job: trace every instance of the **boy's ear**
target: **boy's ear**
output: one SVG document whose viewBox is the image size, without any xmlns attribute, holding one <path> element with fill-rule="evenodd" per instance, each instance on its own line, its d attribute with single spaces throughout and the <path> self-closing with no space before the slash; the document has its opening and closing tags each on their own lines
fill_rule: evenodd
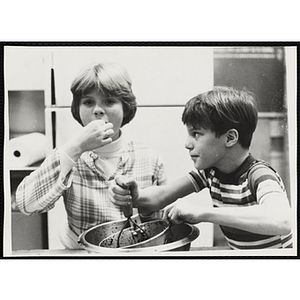
<svg viewBox="0 0 300 300">
<path fill-rule="evenodd" d="M 226 146 L 229 147 L 233 146 L 234 145 L 238 142 L 239 138 L 239 134 L 237 130 L 235 129 L 231 129 L 227 131 L 226 136 Z"/>
</svg>

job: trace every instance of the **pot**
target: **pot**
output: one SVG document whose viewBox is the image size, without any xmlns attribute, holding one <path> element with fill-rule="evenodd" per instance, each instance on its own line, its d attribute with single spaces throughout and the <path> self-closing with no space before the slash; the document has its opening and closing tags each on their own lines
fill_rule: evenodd
<svg viewBox="0 0 300 300">
<path fill-rule="evenodd" d="M 120 231 L 109 236 L 103 240 L 99 243 L 99 247 L 114 248 L 118 248 L 118 238 L 119 240 L 119 248 L 142 248 L 155 246 L 163 244 L 167 241 L 169 225 L 168 223 L 162 220 L 156 220 L 148 222 L 139 225 L 142 231 L 138 229 L 134 230 L 134 229 L 130 227 L 125 229 L 121 232 Z"/>
<path fill-rule="evenodd" d="M 122 220 L 109 222 L 94 226 L 81 234 L 78 239 L 78 243 L 87 251 L 105 254 L 132 253 L 142 253 L 172 251 L 189 251 L 192 240 L 193 241 L 199 236 L 200 232 L 196 226 L 185 223 L 168 226 L 166 222 L 162 220 L 154 220 L 140 224 L 138 225 L 147 228 L 147 234 L 150 238 L 148 240 L 135 242 L 126 241 L 122 244 L 123 248 L 114 248 L 104 247 L 104 244 L 99 246 L 102 242 L 106 244 L 105 240 L 112 239 L 115 246 L 115 239 L 123 227 L 126 222 L 126 219 Z M 139 221 L 139 216 L 135 215 L 131 218 Z M 127 228 L 123 231 L 129 232 L 131 228 Z"/>
</svg>

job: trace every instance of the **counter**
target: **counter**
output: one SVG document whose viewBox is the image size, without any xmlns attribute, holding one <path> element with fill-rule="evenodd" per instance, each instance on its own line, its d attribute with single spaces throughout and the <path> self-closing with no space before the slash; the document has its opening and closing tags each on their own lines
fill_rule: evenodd
<svg viewBox="0 0 300 300">
<path fill-rule="evenodd" d="M 214 247 L 191 247 L 190 251 L 175 251 L 148 253 L 137 252 L 133 253 L 112 253 L 111 255 L 96 253 L 89 252 L 86 250 L 69 250 L 65 249 L 61 250 L 44 250 L 40 249 L 34 250 L 24 250 L 12 251 L 11 255 L 6 255 L 5 257 L 17 258 L 38 257 L 42 258 L 45 257 L 55 257 L 59 258 L 62 257 L 66 258 L 68 257 L 72 258 L 89 257 L 110 257 L 114 258 L 129 257 L 161 257 L 177 257 L 214 257 L 218 258 L 219 257 L 268 257 L 296 257 L 297 253 L 296 249 L 277 249 L 255 250 L 232 250 L 226 246 L 218 246 Z"/>
<path fill-rule="evenodd" d="M 40 249 L 35 250 L 22 250 L 12 251 L 11 257 L 52 257 L 69 257 L 67 256 L 74 257 L 90 257 L 97 256 L 99 257 L 104 256 L 98 253 L 92 253 L 85 250 L 76 250 L 62 249 L 54 250 Z M 154 254 L 146 254 L 146 256 L 202 256 L 203 254 L 207 255 L 207 253 L 212 251 L 214 252 L 223 252 L 223 254 L 228 251 L 233 252 L 229 247 L 193 247 L 188 251 L 161 252 L 157 252 Z M 126 256 L 145 256 L 145 254 L 141 253 L 120 253 L 116 254 L 112 254 L 111 256 L 117 257 Z M 215 254 L 210 254 L 213 256 Z"/>
</svg>

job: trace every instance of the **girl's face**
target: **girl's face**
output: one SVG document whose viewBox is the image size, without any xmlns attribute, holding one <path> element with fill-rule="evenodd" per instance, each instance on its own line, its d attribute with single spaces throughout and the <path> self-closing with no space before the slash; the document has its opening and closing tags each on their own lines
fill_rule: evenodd
<svg viewBox="0 0 300 300">
<path fill-rule="evenodd" d="M 103 94 L 96 91 L 95 91 L 83 96 L 80 101 L 79 112 L 81 120 L 84 126 L 85 126 L 89 123 L 94 120 L 100 119 L 113 124 L 114 135 L 112 137 L 113 140 L 116 140 L 120 134 L 120 130 L 124 115 L 122 102 L 116 98 L 106 98 Z"/>
<path fill-rule="evenodd" d="M 202 170 L 211 167 L 222 169 L 225 153 L 225 141 L 226 135 L 223 135 L 218 138 L 216 137 L 215 133 L 208 129 L 196 129 L 192 126 L 187 125 L 188 137 L 185 146 L 189 151 L 191 158 L 194 162 L 195 169 Z"/>
</svg>

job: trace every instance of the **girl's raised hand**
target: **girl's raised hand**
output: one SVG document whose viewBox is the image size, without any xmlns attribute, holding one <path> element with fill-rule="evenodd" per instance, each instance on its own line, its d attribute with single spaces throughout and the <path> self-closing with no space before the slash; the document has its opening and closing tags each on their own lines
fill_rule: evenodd
<svg viewBox="0 0 300 300">
<path fill-rule="evenodd" d="M 76 143 L 81 150 L 81 153 L 99 148 L 108 144 L 112 142 L 111 136 L 114 134 L 113 125 L 112 123 L 107 123 L 102 120 L 94 120 L 88 124 L 75 134 L 73 138 L 74 143 Z"/>
<path fill-rule="evenodd" d="M 88 124 L 84 127 L 83 127 L 64 144 L 60 147 L 62 151 L 64 151 L 71 159 L 75 161 L 86 151 L 90 151 L 99 148 L 108 144 L 112 142 L 111 136 L 114 134 L 113 125 L 112 123 L 107 123 L 102 120 L 94 120 Z"/>
</svg>

